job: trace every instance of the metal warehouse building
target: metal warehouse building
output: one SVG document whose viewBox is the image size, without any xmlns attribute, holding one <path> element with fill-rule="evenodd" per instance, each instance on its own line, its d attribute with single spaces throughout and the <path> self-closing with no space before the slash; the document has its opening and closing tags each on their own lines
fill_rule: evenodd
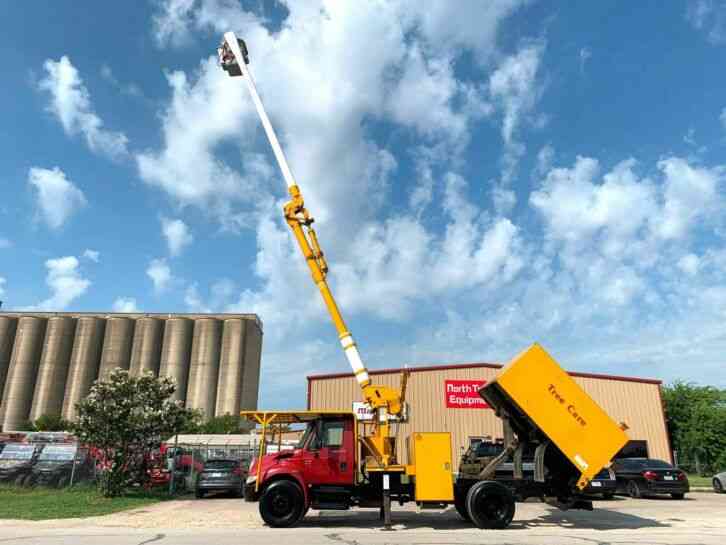
<svg viewBox="0 0 726 545">
<path fill-rule="evenodd" d="M 262 336 L 262 326 L 258 316 L 251 314 L 153 314 L 129 313 L 0 313 L 0 429 L 7 431 L 20 429 L 27 421 L 46 414 L 61 415 L 69 421 L 75 418 L 75 405 L 87 395 L 93 381 L 107 377 L 113 369 L 120 367 L 136 375 L 149 371 L 155 375 L 173 377 L 177 385 L 175 396 L 189 408 L 200 409 L 206 417 L 239 413 L 240 409 L 257 409 Z"/>
<path fill-rule="evenodd" d="M 477 388 L 494 378 L 500 365 L 481 363 L 467 364 L 408 368 L 409 374 L 406 395 L 409 411 L 408 422 L 400 424 L 397 449 L 403 453 L 405 438 L 413 431 L 449 431 L 452 435 L 452 446 L 457 470 L 460 450 L 468 446 L 470 437 L 490 436 L 499 439 L 503 435 L 501 422 L 476 393 Z M 622 455 L 648 456 L 668 460 L 672 460 L 660 391 L 661 381 L 657 380 L 570 372 L 570 374 L 616 422 L 626 422 L 631 440 Z M 362 401 L 361 391 L 352 374 L 334 374 L 308 376 L 308 408 L 312 410 L 351 408 L 353 403 Z M 399 386 L 403 369 L 370 370 L 374 383 L 395 387 Z"/>
</svg>

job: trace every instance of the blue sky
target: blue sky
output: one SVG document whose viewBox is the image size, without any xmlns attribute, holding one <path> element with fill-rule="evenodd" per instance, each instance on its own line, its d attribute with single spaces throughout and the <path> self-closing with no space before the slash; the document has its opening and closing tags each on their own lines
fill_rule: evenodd
<svg viewBox="0 0 726 545">
<path fill-rule="evenodd" d="M 331 266 L 330 279 L 366 363 L 372 368 L 431 363 L 505 361 L 536 339 L 569 369 L 726 384 L 726 245 L 726 160 L 726 76 L 722 67 L 726 41 L 726 3 L 717 1 L 616 3 L 483 2 L 237 2 L 230 0 L 160 0 L 130 5 L 39 1 L 31 11 L 10 2 L 0 7 L 0 56 L 4 65 L 0 101 L 0 291 L 5 309 L 257 312 L 265 324 L 261 404 L 295 406 L 304 403 L 304 374 L 348 369 L 333 330 L 283 222 L 284 185 L 242 81 L 228 78 L 215 64 L 214 52 L 223 32 L 232 29 L 248 41 L 255 79 L 306 199 Z"/>
</svg>

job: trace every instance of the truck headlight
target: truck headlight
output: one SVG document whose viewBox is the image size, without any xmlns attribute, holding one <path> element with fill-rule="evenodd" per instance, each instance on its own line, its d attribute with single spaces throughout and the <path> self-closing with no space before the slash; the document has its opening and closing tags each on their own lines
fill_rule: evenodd
<svg viewBox="0 0 726 545">
<path fill-rule="evenodd" d="M 248 476 L 246 480 L 246 484 L 248 485 L 255 484 L 257 479 L 257 477 L 255 476 Z"/>
</svg>

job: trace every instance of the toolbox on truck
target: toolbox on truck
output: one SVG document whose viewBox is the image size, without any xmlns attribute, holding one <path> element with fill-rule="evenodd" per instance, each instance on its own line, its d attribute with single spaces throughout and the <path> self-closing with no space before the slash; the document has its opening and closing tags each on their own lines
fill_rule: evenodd
<svg viewBox="0 0 726 545">
<path fill-rule="evenodd" d="M 613 457 L 628 441 L 628 437 L 623 430 L 555 361 L 541 346 L 536 343 L 516 357 L 499 371 L 495 379 L 484 386 L 479 393 L 511 427 L 520 444 L 530 442 L 540 445 L 538 462 L 541 481 L 544 467 L 564 485 L 582 490 L 599 471 L 610 463 Z"/>
</svg>

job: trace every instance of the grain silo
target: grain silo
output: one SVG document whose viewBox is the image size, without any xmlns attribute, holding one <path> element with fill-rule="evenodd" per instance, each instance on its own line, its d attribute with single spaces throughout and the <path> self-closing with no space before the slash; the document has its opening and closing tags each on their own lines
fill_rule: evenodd
<svg viewBox="0 0 726 545">
<path fill-rule="evenodd" d="M 0 404 L 2 403 L 2 399 L 5 382 L 10 363 L 17 326 L 18 318 L 4 316 L 0 316 Z"/>
<path fill-rule="evenodd" d="M 244 348 L 245 344 L 245 333 L 247 321 L 240 319 L 228 319 L 224 321 L 221 349 L 219 375 L 217 383 L 217 390 L 215 415 L 235 414 L 241 405 L 245 356 Z"/>
<path fill-rule="evenodd" d="M 127 317 L 109 317 L 106 323 L 105 336 L 103 344 L 103 348 L 98 376 L 100 380 L 106 379 L 114 369 L 119 368 L 128 370 L 130 365 L 131 352 L 134 330 L 134 321 Z"/>
<path fill-rule="evenodd" d="M 29 417 L 45 334 L 47 320 L 45 318 L 25 316 L 19 319 L 12 355 L 4 390 L 2 405 L 2 428 L 7 431 L 17 430 L 24 426 Z"/>
<path fill-rule="evenodd" d="M 62 411 L 63 418 L 67 420 L 74 420 L 76 416 L 76 410 L 75 405 L 87 395 L 93 382 L 97 379 L 103 344 L 106 323 L 104 319 L 94 316 L 82 316 L 78 319 L 67 379 Z"/>
<path fill-rule="evenodd" d="M 167 319 L 164 330 L 164 335 L 159 373 L 159 376 L 171 377 L 176 382 L 176 390 L 173 399 L 185 402 L 190 362 L 193 331 L 193 321 L 187 318 L 179 317 Z"/>
<path fill-rule="evenodd" d="M 261 324 L 257 316 L 248 314 L 182 314 L 23 312 L 1 312 L 0 317 L 0 423 L 5 431 L 24 426 L 28 420 L 45 414 L 62 416 L 66 420 L 76 420 L 76 405 L 88 395 L 94 381 L 107 379 L 113 369 L 120 367 L 137 376 L 145 372 L 173 378 L 178 386 L 174 398 L 190 408 L 199 409 L 208 417 L 218 414 L 237 414 L 241 407 L 256 409 L 262 336 Z"/>
<path fill-rule="evenodd" d="M 186 408 L 200 409 L 205 418 L 214 416 L 222 339 L 222 321 L 210 318 L 203 318 L 195 321 L 186 402 Z"/>
<path fill-rule="evenodd" d="M 144 317 L 136 320 L 133 341 L 129 371 L 133 376 L 138 376 L 146 372 L 150 372 L 156 376 L 158 375 L 160 363 L 164 328 L 164 321 L 158 318 Z"/>
<path fill-rule="evenodd" d="M 48 320 L 43 349 L 41 356 L 30 415 L 30 420 L 33 421 L 43 415 L 57 415 L 61 413 L 66 383 L 75 334 L 76 320 L 70 317 L 55 316 Z"/>
</svg>

